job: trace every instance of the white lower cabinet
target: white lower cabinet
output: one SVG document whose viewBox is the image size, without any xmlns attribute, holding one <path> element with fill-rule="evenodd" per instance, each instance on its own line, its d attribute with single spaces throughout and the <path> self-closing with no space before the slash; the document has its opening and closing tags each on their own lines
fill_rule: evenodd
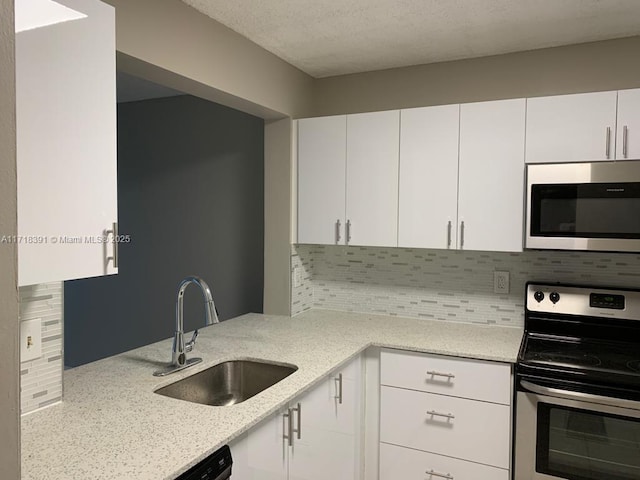
<svg viewBox="0 0 640 480">
<path fill-rule="evenodd" d="M 355 480 L 360 478 L 361 452 L 360 430 L 362 409 L 361 374 L 361 358 L 359 357 L 345 367 L 328 376 L 310 391 L 291 402 L 289 406 L 251 430 L 231 444 L 233 459 L 233 480 L 324 480 L 328 478 L 339 480 Z M 288 439 L 290 432 L 294 435 Z"/>
<path fill-rule="evenodd" d="M 511 367 L 506 364 L 384 349 L 381 354 L 380 421 L 380 439 L 379 480 L 388 480 L 395 478 L 429 480 L 445 479 L 508 480 L 511 466 L 511 427 L 512 423 L 511 394 Z"/>
<path fill-rule="evenodd" d="M 380 471 L 379 480 L 468 480 L 509 480 L 509 470 L 489 466 L 444 456 L 383 443 L 380 446 Z"/>
</svg>

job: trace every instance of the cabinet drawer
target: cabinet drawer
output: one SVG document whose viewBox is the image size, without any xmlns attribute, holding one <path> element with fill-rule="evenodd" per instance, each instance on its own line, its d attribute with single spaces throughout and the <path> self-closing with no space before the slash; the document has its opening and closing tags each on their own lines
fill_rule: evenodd
<svg viewBox="0 0 640 480">
<path fill-rule="evenodd" d="M 509 470 L 497 468 L 452 458 L 382 443 L 380 447 L 380 480 L 395 480 L 399 479 L 408 480 L 509 480 Z M 434 472 L 432 474 L 426 472 Z"/>
<path fill-rule="evenodd" d="M 382 350 L 381 355 L 381 384 L 423 391 L 510 405 L 511 401 L 511 365 L 495 362 L 488 362 L 435 355 L 387 350 Z"/>
<path fill-rule="evenodd" d="M 511 410 L 509 406 L 464 399 L 383 386 L 381 392 L 380 441 L 405 446 L 429 452 L 463 459 L 503 468 L 509 468 L 510 448 L 510 416 Z"/>
</svg>

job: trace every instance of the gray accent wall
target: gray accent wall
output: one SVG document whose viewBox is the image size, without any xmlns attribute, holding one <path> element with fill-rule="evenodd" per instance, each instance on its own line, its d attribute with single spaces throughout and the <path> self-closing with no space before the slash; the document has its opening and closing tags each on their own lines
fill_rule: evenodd
<svg viewBox="0 0 640 480">
<path fill-rule="evenodd" d="M 192 274 L 201 276 L 210 286 L 222 320 L 250 312 L 263 312 L 264 233 L 264 123 L 262 119 L 191 96 L 174 97 L 118 104 L 118 202 L 119 234 L 130 235 L 131 241 L 120 245 L 120 266 L 118 275 L 65 282 L 64 296 L 65 310 L 65 366 L 76 366 L 172 336 L 174 331 L 176 287 L 181 279 Z M 202 297 L 196 286 L 189 286 L 185 298 L 185 330 L 190 331 L 205 323 Z"/>
</svg>

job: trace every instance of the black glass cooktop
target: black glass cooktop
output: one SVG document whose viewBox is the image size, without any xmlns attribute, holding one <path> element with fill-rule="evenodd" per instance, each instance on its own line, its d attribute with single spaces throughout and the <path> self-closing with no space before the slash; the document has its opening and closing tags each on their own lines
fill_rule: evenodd
<svg viewBox="0 0 640 480">
<path fill-rule="evenodd" d="M 528 334 L 525 338 L 519 357 L 519 365 L 536 369 L 577 376 L 583 380 L 597 379 L 640 386 L 640 349 L 634 343 L 601 341 L 594 339 L 585 339 L 563 338 L 534 334 Z"/>
</svg>

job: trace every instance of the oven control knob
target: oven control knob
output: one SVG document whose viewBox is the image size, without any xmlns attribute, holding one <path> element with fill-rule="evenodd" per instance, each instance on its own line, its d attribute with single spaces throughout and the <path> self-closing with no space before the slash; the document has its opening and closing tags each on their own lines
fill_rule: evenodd
<svg viewBox="0 0 640 480">
<path fill-rule="evenodd" d="M 556 304 L 560 299 L 560 295 L 556 292 L 552 292 L 549 297 L 552 303 Z"/>
<path fill-rule="evenodd" d="M 534 299 L 539 303 L 546 297 L 542 291 L 536 291 L 534 294 Z"/>
</svg>

